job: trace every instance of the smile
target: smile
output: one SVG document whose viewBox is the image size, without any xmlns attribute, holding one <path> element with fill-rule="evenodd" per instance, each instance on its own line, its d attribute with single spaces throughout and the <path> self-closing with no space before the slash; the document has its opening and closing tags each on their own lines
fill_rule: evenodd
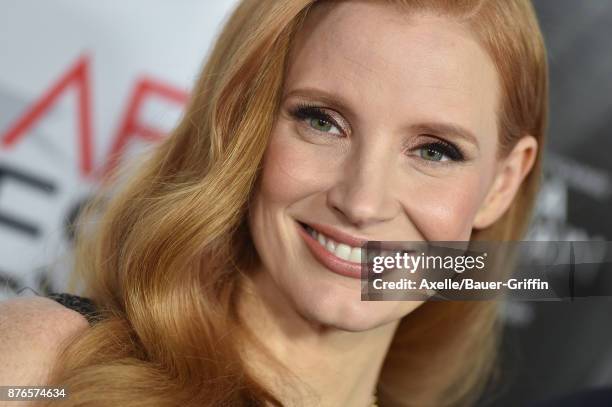
<svg viewBox="0 0 612 407">
<path fill-rule="evenodd" d="M 305 230 L 329 252 L 339 258 L 356 263 L 361 262 L 361 255 L 362 251 L 361 247 L 353 247 L 343 243 L 338 243 L 330 237 L 314 229 L 307 225 L 305 225 Z"/>
<path fill-rule="evenodd" d="M 304 240 L 311 253 L 316 260 L 332 272 L 348 277 L 357 278 L 361 278 L 361 267 L 362 247 L 367 241 L 367 240 L 351 236 L 328 226 L 316 224 L 307 224 L 298 222 L 298 231 Z"/>
</svg>

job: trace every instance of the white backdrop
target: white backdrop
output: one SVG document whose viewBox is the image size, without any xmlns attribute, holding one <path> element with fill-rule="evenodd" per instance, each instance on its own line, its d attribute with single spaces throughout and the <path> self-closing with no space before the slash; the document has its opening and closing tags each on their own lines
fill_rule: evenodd
<svg viewBox="0 0 612 407">
<path fill-rule="evenodd" d="M 200 67 L 222 23 L 233 7 L 235 0 L 131 0 L 127 1 L 29 0 L 5 0 L 0 18 L 0 299 L 13 295 L 16 288 L 27 286 L 40 290 L 48 284 L 54 289 L 65 289 L 65 275 L 69 270 L 70 240 L 66 232 L 66 220 L 80 203 L 94 189 L 98 175 L 111 164 L 111 151 L 130 156 L 159 139 L 176 124 Z"/>
</svg>

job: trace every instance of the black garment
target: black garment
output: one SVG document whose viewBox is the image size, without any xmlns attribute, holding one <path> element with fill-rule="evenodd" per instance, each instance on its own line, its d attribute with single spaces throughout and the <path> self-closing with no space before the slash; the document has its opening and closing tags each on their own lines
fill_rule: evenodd
<svg viewBox="0 0 612 407">
<path fill-rule="evenodd" d="M 92 325 L 100 320 L 101 318 L 97 310 L 95 303 L 89 298 L 67 293 L 51 293 L 47 295 L 47 297 L 54 300 L 63 305 L 84 315 L 88 322 Z"/>
</svg>

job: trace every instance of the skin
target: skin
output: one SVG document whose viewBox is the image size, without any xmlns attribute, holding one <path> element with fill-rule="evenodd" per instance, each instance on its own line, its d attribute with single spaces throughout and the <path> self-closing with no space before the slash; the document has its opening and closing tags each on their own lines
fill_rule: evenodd
<svg viewBox="0 0 612 407">
<path fill-rule="evenodd" d="M 329 225 L 348 234 L 370 240 L 405 241 L 429 241 L 470 240 L 473 229 L 487 227 L 496 221 L 510 205 L 522 180 L 532 166 L 538 143 L 526 134 L 504 160 L 497 157 L 498 137 L 497 112 L 500 96 L 500 80 L 491 59 L 467 27 L 446 17 L 401 12 L 389 5 L 365 0 L 316 5 L 297 37 L 291 53 L 281 106 L 264 160 L 262 175 L 248 216 L 253 240 L 261 259 L 261 268 L 253 272 L 252 287 L 241 306 L 256 332 L 266 332 L 265 341 L 271 352 L 321 397 L 321 405 L 367 405 L 390 342 L 400 319 L 423 303 L 415 301 L 360 302 L 360 281 L 333 273 L 312 256 L 298 232 L 297 221 Z M 291 113 L 300 102 L 322 108 L 333 120 L 332 124 L 297 118 Z M 453 144 L 464 154 L 463 162 L 428 153 L 427 145 L 440 139 Z M 463 137 L 431 125 L 443 123 L 463 128 L 472 136 Z"/>
</svg>

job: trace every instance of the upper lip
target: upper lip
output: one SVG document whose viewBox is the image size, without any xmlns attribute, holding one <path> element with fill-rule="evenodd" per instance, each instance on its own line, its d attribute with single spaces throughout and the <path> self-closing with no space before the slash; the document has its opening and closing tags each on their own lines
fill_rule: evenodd
<svg viewBox="0 0 612 407">
<path fill-rule="evenodd" d="M 367 243 L 369 239 L 362 237 L 354 236 L 349 234 L 345 232 L 340 231 L 332 226 L 315 223 L 308 222 L 300 222 L 309 226 L 319 232 L 339 243 L 343 243 L 353 247 L 361 247 Z"/>
</svg>

